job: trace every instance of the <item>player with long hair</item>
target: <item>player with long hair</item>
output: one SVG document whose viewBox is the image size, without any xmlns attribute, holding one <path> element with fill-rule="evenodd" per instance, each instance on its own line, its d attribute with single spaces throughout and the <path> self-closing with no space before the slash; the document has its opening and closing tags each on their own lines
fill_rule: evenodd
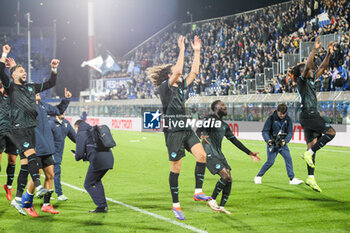
<svg viewBox="0 0 350 233">
<path fill-rule="evenodd" d="M 154 86 L 158 88 L 163 108 L 164 119 L 165 125 L 170 127 L 163 129 L 171 167 L 170 169 L 169 182 L 173 203 L 172 209 L 177 219 L 184 221 L 185 217 L 181 209 L 178 196 L 179 196 L 178 178 L 180 173 L 182 159 L 185 155 L 185 149 L 191 152 L 197 160 L 195 170 L 195 184 L 194 200 L 199 201 L 206 201 L 212 198 L 205 195 L 202 190 L 203 183 L 206 164 L 206 154 L 198 138 L 190 127 L 186 125 L 187 116 L 186 118 L 184 89 L 189 86 L 199 73 L 201 41 L 199 37 L 195 36 L 192 43 L 192 48 L 194 52 L 194 56 L 191 71 L 185 79 L 181 79 L 184 61 L 184 54 L 185 50 L 184 37 L 180 36 L 178 40 L 179 54 L 176 65 L 169 64 L 165 65 L 150 67 L 147 71 L 148 76 L 151 80 Z"/>
</svg>

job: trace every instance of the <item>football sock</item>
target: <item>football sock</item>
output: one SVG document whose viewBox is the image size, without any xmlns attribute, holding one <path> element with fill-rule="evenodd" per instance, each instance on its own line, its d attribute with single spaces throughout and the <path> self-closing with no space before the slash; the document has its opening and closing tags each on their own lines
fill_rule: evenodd
<svg viewBox="0 0 350 233">
<path fill-rule="evenodd" d="M 12 185 L 14 178 L 15 169 L 16 165 L 11 165 L 9 163 L 6 170 L 7 174 L 7 185 L 8 187 L 12 186 Z"/>
<path fill-rule="evenodd" d="M 16 197 L 17 197 L 21 198 L 25 187 L 26 187 L 27 183 L 28 175 L 28 165 L 21 165 L 21 168 L 18 176 L 17 183 L 17 188 Z"/>
<path fill-rule="evenodd" d="M 173 207 L 180 207 L 180 203 L 173 203 Z"/>
<path fill-rule="evenodd" d="M 227 182 L 225 187 L 224 187 L 222 196 L 220 204 L 220 206 L 225 206 L 226 203 L 229 197 L 231 191 L 232 183 L 233 182 Z"/>
<path fill-rule="evenodd" d="M 314 153 L 315 152 L 311 149 L 309 149 L 308 151 L 312 156 Z"/>
<path fill-rule="evenodd" d="M 169 177 L 169 181 L 170 189 L 172 197 L 173 203 L 177 203 L 179 202 L 178 193 L 179 190 L 178 185 L 178 180 L 179 174 L 177 173 L 170 172 Z"/>
<path fill-rule="evenodd" d="M 194 193 L 196 194 L 204 192 L 202 190 L 202 189 L 203 188 L 196 188 Z"/>
<path fill-rule="evenodd" d="M 220 178 L 217 183 L 211 196 L 214 199 L 216 199 L 218 195 L 224 188 L 228 182 L 228 181 L 222 178 Z"/>
<path fill-rule="evenodd" d="M 314 175 L 314 170 L 316 169 L 311 167 L 307 164 L 308 175 L 311 176 L 309 175 Z M 315 164 L 315 158 L 316 154 L 315 152 L 312 156 L 313 163 Z"/>
<path fill-rule="evenodd" d="M 326 134 L 325 134 L 319 138 L 314 146 L 312 146 L 311 150 L 315 152 L 320 149 L 324 146 L 334 138 L 334 135 Z"/>
<path fill-rule="evenodd" d="M 53 189 L 50 189 L 50 191 L 49 189 L 47 193 L 44 197 L 44 204 L 42 205 L 49 205 L 50 203 L 50 199 L 53 192 Z"/>
<path fill-rule="evenodd" d="M 37 186 L 41 185 L 39 172 L 39 168 L 37 162 L 37 158 L 36 154 L 33 154 L 28 157 L 28 170 L 34 183 L 35 187 L 39 187 Z"/>
<path fill-rule="evenodd" d="M 195 188 L 197 189 L 201 189 L 203 185 L 205 171 L 206 163 L 204 163 L 196 162 L 195 173 L 195 181 L 196 185 Z"/>
</svg>

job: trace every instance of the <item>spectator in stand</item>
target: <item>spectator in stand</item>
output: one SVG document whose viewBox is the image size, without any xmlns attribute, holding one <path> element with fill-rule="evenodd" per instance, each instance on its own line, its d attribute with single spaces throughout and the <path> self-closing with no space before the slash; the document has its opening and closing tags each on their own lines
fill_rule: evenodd
<svg viewBox="0 0 350 233">
<path fill-rule="evenodd" d="M 279 83 L 275 80 L 273 80 L 274 89 L 274 93 L 281 93 L 281 88 Z"/>
<path fill-rule="evenodd" d="M 274 88 L 273 84 L 270 83 L 268 86 L 267 90 L 265 91 L 268 93 L 274 93 Z"/>
<path fill-rule="evenodd" d="M 344 84 L 344 80 L 338 72 L 336 78 L 334 82 L 335 90 L 338 91 L 342 91 L 343 89 Z"/>
<path fill-rule="evenodd" d="M 324 77 L 322 81 L 322 91 L 330 91 L 331 83 L 331 75 L 330 71 L 326 71 L 324 75 L 322 76 Z"/>
</svg>

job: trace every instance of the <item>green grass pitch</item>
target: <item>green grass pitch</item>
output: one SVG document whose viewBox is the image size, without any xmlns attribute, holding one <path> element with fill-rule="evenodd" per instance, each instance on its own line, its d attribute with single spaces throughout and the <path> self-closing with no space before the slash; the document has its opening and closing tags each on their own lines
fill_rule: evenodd
<svg viewBox="0 0 350 233">
<path fill-rule="evenodd" d="M 283 158 L 278 156 L 274 165 L 262 179 L 263 185 L 255 185 L 253 180 L 266 158 L 266 145 L 261 141 L 250 141 L 242 140 L 245 145 L 253 151 L 259 151 L 263 162 L 255 163 L 246 155 L 224 138 L 223 150 L 232 169 L 233 183 L 231 195 L 225 208 L 234 213 L 229 216 L 212 211 L 205 203 L 193 201 L 195 159 L 189 152 L 183 160 L 179 181 L 180 195 L 180 202 L 186 218 L 182 223 L 207 232 L 350 232 L 350 148 L 327 146 L 317 153 L 316 164 L 316 179 L 323 192 L 318 194 L 304 184 L 297 186 L 289 185 Z M 2 186 L 0 192 L 0 232 L 104 232 L 191 232 L 191 230 L 178 226 L 171 210 L 171 197 L 168 184 L 169 164 L 163 134 L 113 131 L 118 146 L 114 149 L 115 166 L 103 179 L 106 196 L 121 202 L 164 217 L 162 220 L 109 201 L 109 214 L 89 214 L 88 210 L 96 208 L 88 194 L 63 185 L 64 194 L 70 199 L 65 202 L 58 202 L 56 194 L 51 202 L 55 208 L 61 212 L 59 215 L 51 215 L 40 211 L 42 200 L 36 199 L 34 204 L 40 218 L 33 218 L 29 216 L 22 216 L 8 203 Z M 67 139 L 62 168 L 62 181 L 82 189 L 88 163 L 75 161 L 70 151 L 75 146 Z M 296 177 L 304 180 L 307 176 L 306 165 L 299 155 L 305 150 L 305 145 L 297 144 L 290 144 L 294 167 Z M 207 170 L 203 190 L 210 196 L 218 179 Z M 0 183 L 5 185 L 7 158 L 3 153 Z M 16 168 L 16 175 L 19 171 L 19 164 Z M 17 175 L 13 186 L 16 188 Z"/>
</svg>

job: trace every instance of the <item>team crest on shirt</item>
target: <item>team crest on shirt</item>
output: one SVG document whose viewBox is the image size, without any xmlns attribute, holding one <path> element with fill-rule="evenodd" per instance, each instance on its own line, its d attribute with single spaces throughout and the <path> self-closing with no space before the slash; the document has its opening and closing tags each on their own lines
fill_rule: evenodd
<svg viewBox="0 0 350 233">
<path fill-rule="evenodd" d="M 64 127 L 68 127 L 68 123 L 63 124 L 66 126 Z"/>
<path fill-rule="evenodd" d="M 30 145 L 29 144 L 28 142 L 24 142 L 23 146 L 26 148 Z"/>
<path fill-rule="evenodd" d="M 177 155 L 177 153 L 173 152 L 171 154 L 172 159 L 173 157 L 174 159 Z"/>
<path fill-rule="evenodd" d="M 183 94 L 183 92 L 181 88 L 179 88 L 180 95 L 181 94 Z"/>
<path fill-rule="evenodd" d="M 216 164 L 216 169 L 220 169 L 221 165 L 220 164 Z"/>
<path fill-rule="evenodd" d="M 32 92 L 33 90 L 33 88 L 32 87 L 28 87 L 28 90 Z"/>
</svg>

